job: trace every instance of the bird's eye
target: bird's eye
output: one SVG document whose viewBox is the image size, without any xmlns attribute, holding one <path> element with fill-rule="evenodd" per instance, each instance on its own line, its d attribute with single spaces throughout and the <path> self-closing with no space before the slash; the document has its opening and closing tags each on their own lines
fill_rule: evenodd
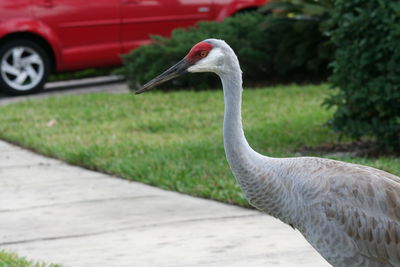
<svg viewBox="0 0 400 267">
<path fill-rule="evenodd" d="M 208 55 L 208 51 L 204 51 L 204 50 L 200 52 L 200 57 L 204 58 L 205 57 Z"/>
</svg>

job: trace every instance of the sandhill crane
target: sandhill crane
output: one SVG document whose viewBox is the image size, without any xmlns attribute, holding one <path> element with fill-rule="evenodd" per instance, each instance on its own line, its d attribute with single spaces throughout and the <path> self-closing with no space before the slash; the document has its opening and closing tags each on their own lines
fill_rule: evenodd
<svg viewBox="0 0 400 267">
<path fill-rule="evenodd" d="M 214 72 L 220 77 L 223 87 L 225 106 L 223 128 L 225 153 L 232 172 L 243 190 L 248 201 L 256 208 L 275 217 L 299 230 L 309 243 L 331 264 L 335 266 L 400 266 L 400 177 L 370 167 L 322 158 L 312 157 L 274 158 L 264 156 L 254 151 L 249 145 L 243 132 L 241 116 L 242 74 L 237 57 L 231 48 L 223 40 L 207 39 L 195 45 L 184 59 L 140 88 L 136 93 L 141 93 L 186 72 Z"/>
</svg>

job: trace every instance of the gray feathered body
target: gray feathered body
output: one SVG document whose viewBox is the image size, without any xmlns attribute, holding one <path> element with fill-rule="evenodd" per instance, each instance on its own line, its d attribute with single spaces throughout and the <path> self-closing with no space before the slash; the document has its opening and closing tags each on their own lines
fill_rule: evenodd
<svg viewBox="0 0 400 267">
<path fill-rule="evenodd" d="M 330 263 L 335 266 L 400 266 L 400 177 L 369 167 L 321 158 L 306 157 L 292 158 L 269 158 L 255 152 L 248 144 L 243 132 L 241 117 L 242 76 L 237 57 L 229 46 L 221 40 L 210 39 L 206 40 L 222 51 L 224 58 L 216 61 L 218 67 L 213 69 L 220 77 L 223 85 L 225 106 L 224 119 L 224 144 L 227 159 L 233 173 L 250 203 L 260 210 L 277 218 L 299 230 L 311 245 Z"/>
<path fill-rule="evenodd" d="M 313 247 L 330 263 L 335 266 L 400 266 L 400 178 L 393 175 L 373 168 L 326 159 L 306 157 L 302 158 L 275 159 L 271 158 L 260 158 L 257 164 L 243 165 L 232 169 L 247 198 L 252 205 L 264 212 L 277 218 L 299 230 Z"/>
</svg>

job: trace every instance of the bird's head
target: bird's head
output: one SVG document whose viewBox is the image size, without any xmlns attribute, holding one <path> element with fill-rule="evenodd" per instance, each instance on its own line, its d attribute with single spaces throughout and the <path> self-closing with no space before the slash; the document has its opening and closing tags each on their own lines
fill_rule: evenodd
<svg viewBox="0 0 400 267">
<path fill-rule="evenodd" d="M 158 76 L 147 83 L 135 92 L 138 94 L 147 91 L 167 81 L 180 76 L 187 72 L 213 72 L 217 74 L 223 73 L 230 64 L 228 64 L 227 60 L 233 56 L 236 57 L 232 50 L 223 40 L 212 39 L 208 39 L 194 45 L 186 56 L 176 64 Z M 225 57 L 228 53 L 231 57 Z"/>
</svg>

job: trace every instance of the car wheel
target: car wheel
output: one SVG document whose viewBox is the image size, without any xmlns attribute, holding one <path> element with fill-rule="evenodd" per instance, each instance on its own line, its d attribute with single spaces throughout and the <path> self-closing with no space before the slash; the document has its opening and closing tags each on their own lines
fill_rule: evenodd
<svg viewBox="0 0 400 267">
<path fill-rule="evenodd" d="M 4 93 L 15 95 L 20 95 L 32 93 L 40 91 L 43 87 L 46 81 L 50 71 L 50 63 L 48 54 L 37 44 L 28 40 L 14 40 L 4 44 L 0 48 L 0 87 Z"/>
</svg>

